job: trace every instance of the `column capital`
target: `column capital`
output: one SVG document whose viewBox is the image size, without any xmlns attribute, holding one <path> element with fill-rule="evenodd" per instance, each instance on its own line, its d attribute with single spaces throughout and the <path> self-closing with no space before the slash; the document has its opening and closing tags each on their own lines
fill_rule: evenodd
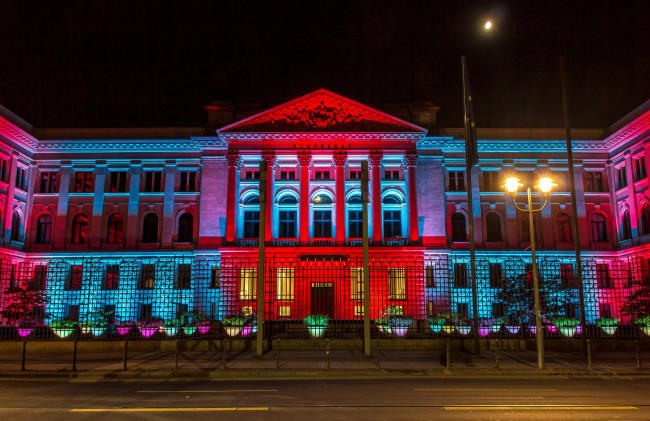
<svg viewBox="0 0 650 421">
<path fill-rule="evenodd" d="M 228 166 L 231 166 L 238 167 L 240 163 L 240 156 L 238 151 L 235 151 L 231 150 L 227 152 L 226 157 L 226 158 L 228 162 Z"/>
<path fill-rule="evenodd" d="M 383 158 L 383 152 L 381 151 L 370 151 L 369 158 L 370 164 L 373 168 L 374 167 L 380 166 Z"/>
<path fill-rule="evenodd" d="M 419 157 L 419 155 L 415 152 L 407 152 L 405 155 L 405 161 L 407 166 L 414 166 L 414 168 L 417 164 L 417 161 Z"/>
<path fill-rule="evenodd" d="M 297 156 L 300 166 L 308 166 L 311 164 L 312 160 L 312 155 L 311 151 L 297 151 Z"/>
<path fill-rule="evenodd" d="M 334 151 L 333 156 L 333 160 L 336 166 L 344 166 L 347 162 L 347 155 L 348 155 L 347 151 Z"/>
<path fill-rule="evenodd" d="M 276 158 L 276 156 L 275 151 L 263 151 L 262 154 L 262 159 L 266 162 L 268 167 L 273 168 L 275 164 Z"/>
</svg>

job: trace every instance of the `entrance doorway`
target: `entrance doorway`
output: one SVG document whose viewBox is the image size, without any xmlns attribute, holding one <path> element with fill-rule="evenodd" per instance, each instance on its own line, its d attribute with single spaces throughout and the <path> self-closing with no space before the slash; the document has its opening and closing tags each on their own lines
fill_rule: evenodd
<svg viewBox="0 0 650 421">
<path fill-rule="evenodd" d="M 330 319 L 334 319 L 334 290 L 333 283 L 329 282 L 322 282 L 320 283 L 312 283 L 311 290 L 311 314 L 321 314 L 328 315 Z"/>
</svg>

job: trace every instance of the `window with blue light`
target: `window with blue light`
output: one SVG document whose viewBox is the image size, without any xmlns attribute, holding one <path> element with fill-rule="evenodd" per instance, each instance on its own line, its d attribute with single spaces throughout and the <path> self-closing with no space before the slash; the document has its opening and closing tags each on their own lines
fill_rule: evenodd
<svg viewBox="0 0 650 421">
<path fill-rule="evenodd" d="M 259 217 L 260 211 L 244 211 L 244 227 L 243 238 L 259 238 Z"/>
<path fill-rule="evenodd" d="M 332 237 L 332 210 L 314 210 L 314 238 L 328 238 Z"/>
<path fill-rule="evenodd" d="M 401 237 L 401 211 L 397 210 L 393 210 L 389 211 L 384 211 L 384 237 L 389 238 L 397 237 Z"/>
<path fill-rule="evenodd" d="M 361 238 L 363 234 L 363 215 L 362 217 L 363 212 L 360 210 L 349 210 L 348 213 L 348 237 L 353 238 Z"/>
<path fill-rule="evenodd" d="M 297 213 L 296 211 L 279 211 L 279 221 L 278 219 L 279 227 L 279 238 L 291 238 L 296 237 Z"/>
<path fill-rule="evenodd" d="M 141 268 L 139 284 L 138 288 L 142 290 L 147 290 L 154 289 L 155 285 L 155 264 L 142 264 Z"/>
</svg>

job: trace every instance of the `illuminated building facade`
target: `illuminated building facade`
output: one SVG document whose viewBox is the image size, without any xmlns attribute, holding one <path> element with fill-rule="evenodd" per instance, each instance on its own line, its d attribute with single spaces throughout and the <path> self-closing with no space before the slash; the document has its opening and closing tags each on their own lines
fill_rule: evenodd
<svg viewBox="0 0 650 421">
<path fill-rule="evenodd" d="M 117 320 L 168 319 L 197 308 L 212 319 L 255 310 L 259 229 L 263 229 L 266 246 L 265 318 L 269 320 L 299 320 L 310 314 L 328 314 L 333 321 L 363 318 L 361 252 L 362 222 L 360 181 L 361 161 L 369 161 L 371 290 L 372 319 L 392 305 L 419 321 L 438 312 L 474 314 L 468 272 L 468 218 L 474 218 L 480 318 L 497 317 L 504 311 L 496 298 L 503 279 L 530 271 L 528 220 L 504 195 L 501 185 L 506 175 L 516 175 L 531 187 L 540 175 L 549 175 L 559 184 L 548 205 L 535 221 L 542 274 L 560 279 L 569 292 L 563 311 L 568 315 L 578 314 L 566 151 L 562 129 L 478 129 L 480 164 L 473 170 L 471 187 L 466 183 L 463 129 L 437 127 L 435 105 L 416 104 L 383 112 L 322 89 L 270 109 L 242 119 L 233 104 L 218 102 L 208 106 L 209 122 L 207 128 L 35 129 L 6 109 L 0 109 L 0 240 L 4 307 L 12 300 L 12 288 L 25 280 L 46 291 L 51 299 L 44 311 L 53 319 L 80 319 L 99 308 L 111 307 Z M 574 130 L 575 180 L 581 245 L 585 261 L 585 308 L 589 324 L 605 316 L 630 320 L 620 308 L 633 288 L 631 280 L 644 279 L 648 270 L 650 227 L 650 198 L 648 188 L 650 105 L 649 101 L 607 130 Z M 263 159 L 268 164 L 266 224 L 260 227 L 259 164 Z M 474 215 L 468 214 L 467 187 L 472 189 Z M 14 323 L 5 315 L 3 325 Z"/>
</svg>

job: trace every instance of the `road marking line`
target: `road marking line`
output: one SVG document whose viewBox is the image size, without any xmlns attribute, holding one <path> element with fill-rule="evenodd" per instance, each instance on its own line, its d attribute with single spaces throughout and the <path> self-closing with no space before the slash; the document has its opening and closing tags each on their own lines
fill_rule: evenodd
<svg viewBox="0 0 650 421">
<path fill-rule="evenodd" d="M 482 410 L 635 410 L 639 408 L 632 406 L 595 406 L 581 405 L 577 406 L 565 405 L 506 405 L 508 406 L 500 405 L 465 405 L 463 406 L 448 406 L 442 407 L 448 411 L 459 410 L 459 411 Z"/>
<path fill-rule="evenodd" d="M 170 390 L 172 391 L 164 390 L 140 390 L 136 393 L 225 393 L 248 392 L 277 392 L 280 390 L 267 389 L 269 390 L 263 389 L 248 389 L 244 390 Z"/>
<path fill-rule="evenodd" d="M 269 407 L 246 407 L 220 408 L 213 407 L 211 408 L 81 408 L 68 410 L 71 412 L 193 412 L 216 411 L 268 411 Z"/>
<path fill-rule="evenodd" d="M 492 391 L 511 392 L 515 391 L 528 392 L 549 392 L 560 391 L 557 389 L 511 389 L 489 388 L 432 388 L 428 389 L 412 389 L 415 391 Z"/>
</svg>

